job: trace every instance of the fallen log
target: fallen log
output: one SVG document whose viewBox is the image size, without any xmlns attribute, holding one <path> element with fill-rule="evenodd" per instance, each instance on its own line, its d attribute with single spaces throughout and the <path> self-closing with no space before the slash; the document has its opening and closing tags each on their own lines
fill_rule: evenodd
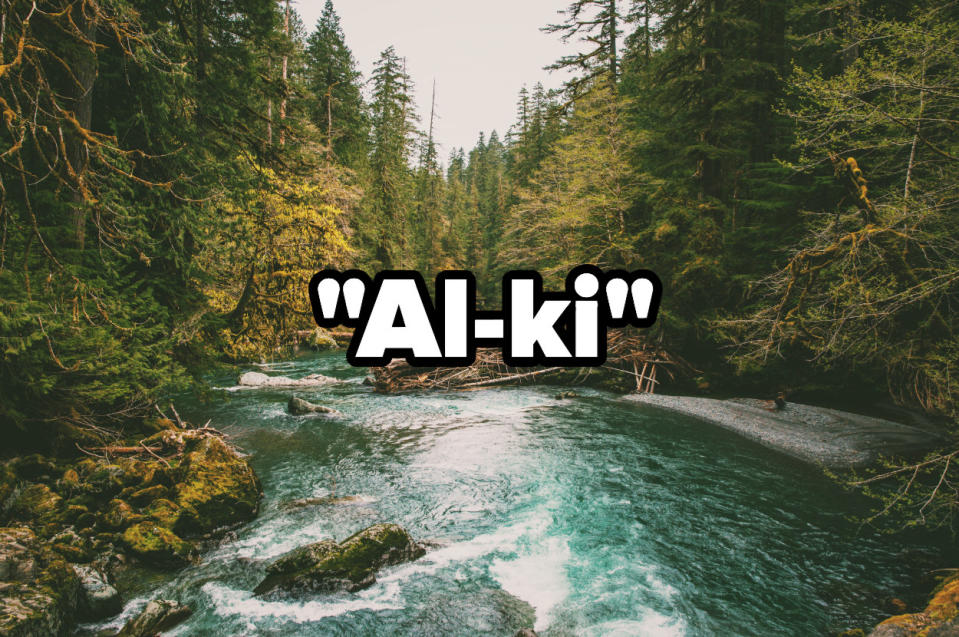
<svg viewBox="0 0 959 637">
<path fill-rule="evenodd" d="M 472 388 L 492 385 L 513 382 L 523 379 L 554 372 L 565 368 L 557 367 L 540 370 L 531 372 L 514 374 L 488 380 L 461 385 L 460 388 Z"/>
</svg>

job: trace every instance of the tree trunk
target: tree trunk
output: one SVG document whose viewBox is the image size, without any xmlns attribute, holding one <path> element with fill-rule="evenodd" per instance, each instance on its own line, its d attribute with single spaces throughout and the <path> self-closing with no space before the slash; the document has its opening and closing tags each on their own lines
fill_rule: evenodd
<svg viewBox="0 0 959 637">
<path fill-rule="evenodd" d="M 610 42 L 610 50 L 609 69 L 611 81 L 611 86 L 614 91 L 618 80 L 618 54 L 617 41 L 618 19 L 616 0 L 609 0 L 609 5 L 608 26 Z"/>
<path fill-rule="evenodd" d="M 76 80 L 73 97 L 74 113 L 80 128 L 90 129 L 92 124 L 93 102 L 93 90 L 97 74 L 97 52 L 85 44 L 80 43 L 78 54 L 72 67 Z M 85 242 L 86 224 L 86 200 L 84 183 L 86 170 L 87 151 L 86 144 L 79 134 L 75 133 L 71 136 L 68 158 L 71 170 L 76 176 L 76 184 L 71 195 L 74 206 L 73 217 L 74 238 L 78 249 L 83 250 Z M 96 42 L 97 30 L 95 22 L 87 19 L 81 8 L 74 8 L 74 20 L 85 36 L 91 43 Z"/>
<path fill-rule="evenodd" d="M 280 118 L 282 122 L 280 133 L 280 146 L 285 145 L 285 123 L 287 107 L 287 95 L 288 65 L 288 55 L 285 51 L 282 61 L 282 83 L 283 95 L 280 107 Z M 284 18 L 284 33 L 287 39 L 285 46 L 289 46 L 290 24 L 290 0 L 286 0 Z"/>
<path fill-rule="evenodd" d="M 852 35 L 852 30 L 859 22 L 861 18 L 861 10 L 859 0 L 849 0 L 848 4 L 843 11 L 843 17 L 847 31 L 847 35 Z M 860 54 L 860 48 L 858 40 L 853 40 L 842 50 L 842 67 L 844 71 L 856 62 Z"/>
<path fill-rule="evenodd" d="M 921 127 L 925 106 L 926 55 L 924 50 L 923 54 L 920 84 L 919 110 L 916 121 L 915 133 L 913 139 L 906 173 L 904 189 L 904 200 L 908 200 L 910 195 L 910 188 L 917 150 L 918 143 L 921 135 Z"/>
</svg>

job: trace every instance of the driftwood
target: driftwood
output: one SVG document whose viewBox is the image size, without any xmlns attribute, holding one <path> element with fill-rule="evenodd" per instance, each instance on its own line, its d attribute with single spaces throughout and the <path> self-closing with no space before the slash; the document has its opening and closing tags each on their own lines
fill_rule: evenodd
<svg viewBox="0 0 959 637">
<path fill-rule="evenodd" d="M 150 447 L 143 445 L 138 446 L 113 446 L 95 447 L 89 450 L 98 453 L 116 455 L 133 455 L 145 453 L 149 453 L 154 454 L 163 451 L 163 447 L 156 446 Z"/>
<path fill-rule="evenodd" d="M 386 393 L 428 389 L 476 389 L 488 386 L 547 382 L 562 375 L 563 382 L 583 383 L 599 375 L 615 374 L 632 376 L 635 380 L 634 391 L 653 393 L 662 380 L 657 378 L 660 367 L 670 380 L 690 375 L 696 370 L 680 358 L 667 352 L 661 344 L 649 340 L 635 330 L 611 330 L 607 340 L 607 363 L 601 368 L 516 368 L 505 365 L 500 351 L 495 349 L 482 349 L 477 352 L 476 362 L 468 368 L 439 367 L 435 368 L 410 367 L 405 361 L 395 360 L 385 367 L 372 368 L 374 391 Z M 569 374 L 576 373 L 571 381 Z"/>
<path fill-rule="evenodd" d="M 106 445 L 87 449 L 75 443 L 78 450 L 89 456 L 102 459 L 107 459 L 112 456 L 142 455 L 147 454 L 169 466 L 168 458 L 176 457 L 182 454 L 186 446 L 187 440 L 195 440 L 212 437 L 227 438 L 226 434 L 210 426 L 210 419 L 201 427 L 192 428 L 182 420 L 171 401 L 169 406 L 176 418 L 179 428 L 173 427 L 162 432 L 157 441 L 156 436 L 141 440 L 136 445 L 122 444 Z M 157 404 L 155 408 L 164 419 L 169 420 Z M 152 441 L 148 446 L 147 440 Z M 163 457 L 164 452 L 168 457 Z"/>
</svg>

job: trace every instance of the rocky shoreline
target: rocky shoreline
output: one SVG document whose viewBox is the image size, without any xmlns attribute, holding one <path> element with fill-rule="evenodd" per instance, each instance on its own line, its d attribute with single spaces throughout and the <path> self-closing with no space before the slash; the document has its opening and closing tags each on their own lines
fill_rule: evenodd
<svg viewBox="0 0 959 637">
<path fill-rule="evenodd" d="M 164 418 L 151 423 L 158 432 L 130 447 L 107 447 L 80 459 L 63 460 L 34 455 L 17 458 L 0 465 L 0 634 L 23 637 L 69 633 L 77 623 L 103 620 L 121 611 L 124 589 L 118 583 L 126 572 L 137 567 L 162 572 L 176 569 L 195 561 L 203 543 L 256 516 L 261 494 L 259 482 L 249 462 L 214 429 L 186 429 Z M 162 602 L 150 616 L 137 618 L 119 633 L 126 636 L 156 634 L 156 627 L 189 614 L 181 608 L 169 609 L 170 602 Z"/>
</svg>

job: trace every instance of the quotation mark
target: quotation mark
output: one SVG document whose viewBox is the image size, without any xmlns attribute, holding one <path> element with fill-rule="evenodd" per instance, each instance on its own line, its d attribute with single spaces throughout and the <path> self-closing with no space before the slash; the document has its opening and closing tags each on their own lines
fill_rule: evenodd
<svg viewBox="0 0 959 637">
<path fill-rule="evenodd" d="M 366 291 L 366 282 L 357 277 L 349 277 L 341 284 L 339 279 L 331 276 L 321 278 L 315 286 L 322 318 L 329 321 L 335 320 L 339 303 L 342 296 L 345 302 L 346 316 L 351 320 L 359 320 Z"/>
<path fill-rule="evenodd" d="M 622 320 L 625 315 L 627 301 L 631 296 L 636 318 L 642 320 L 649 318 L 655 292 L 655 285 L 650 279 L 643 277 L 634 279 L 631 285 L 625 278 L 611 278 L 606 285 L 606 295 L 610 318 L 614 320 Z"/>
</svg>

